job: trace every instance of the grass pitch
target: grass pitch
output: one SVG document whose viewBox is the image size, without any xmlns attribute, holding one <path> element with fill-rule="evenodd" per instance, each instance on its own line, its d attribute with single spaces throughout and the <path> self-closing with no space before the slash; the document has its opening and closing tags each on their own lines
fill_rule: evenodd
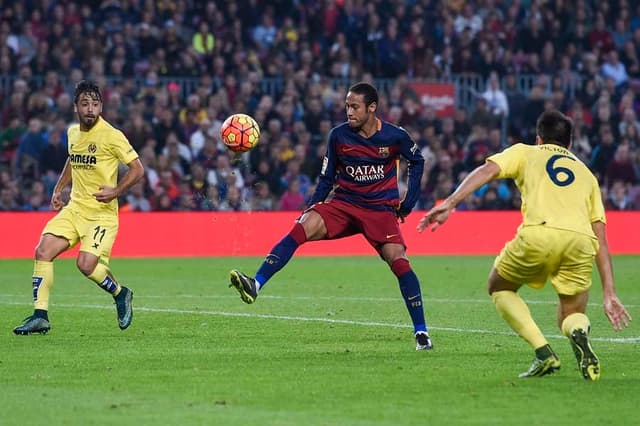
<svg viewBox="0 0 640 426">
<path fill-rule="evenodd" d="M 640 392 L 640 333 L 636 323 L 623 332 L 614 333 L 603 314 L 599 281 L 595 281 L 588 313 L 592 322 L 593 346 L 602 363 L 602 380 L 590 383 L 579 377 L 571 349 L 555 325 L 555 294 L 550 286 L 541 291 L 522 290 L 534 316 L 564 364 L 558 374 L 537 379 L 517 379 L 517 374 L 527 369 L 533 355 L 527 344 L 514 336 L 497 314 L 484 288 L 492 257 L 414 257 L 411 262 L 421 280 L 427 319 L 435 347 L 432 352 L 415 351 L 410 321 L 393 275 L 377 257 L 309 258 L 296 258 L 266 286 L 254 305 L 244 305 L 235 290 L 228 288 L 228 270 L 234 267 L 253 274 L 261 258 L 172 259 L 114 259 L 111 264 L 116 277 L 134 290 L 134 324 L 124 332 L 118 329 L 112 300 L 77 271 L 72 260 L 58 260 L 50 313 L 52 329 L 49 335 L 15 336 L 10 330 L 32 311 L 30 281 L 32 261 L 0 261 L 0 407 L 0 425 L 70 425 L 345 425 L 574 424 L 578 425 L 627 424 L 637 416 L 637 396 Z M 614 258 L 618 292 L 633 317 L 640 318 L 640 294 L 635 278 L 640 257 Z"/>
</svg>

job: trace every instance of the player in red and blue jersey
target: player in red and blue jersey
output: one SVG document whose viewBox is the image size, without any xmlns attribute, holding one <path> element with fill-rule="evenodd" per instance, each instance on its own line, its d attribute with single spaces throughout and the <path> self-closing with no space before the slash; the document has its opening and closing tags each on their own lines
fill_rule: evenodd
<svg viewBox="0 0 640 426">
<path fill-rule="evenodd" d="M 398 222 L 409 214 L 417 201 L 424 167 L 424 160 L 417 146 L 405 130 L 377 118 L 378 94 L 376 88 L 367 83 L 357 83 L 350 88 L 346 97 L 347 122 L 336 127 L 331 131 L 318 185 L 308 208 L 296 222 L 293 228 L 269 253 L 253 278 L 233 269 L 230 274 L 231 286 L 235 287 L 245 303 L 254 303 L 259 291 L 273 275 L 285 266 L 299 246 L 308 241 L 337 239 L 361 233 L 388 264 L 398 280 L 401 292 L 413 323 L 417 350 L 427 350 L 433 347 L 425 322 L 419 281 L 412 269 L 406 255 L 406 247 Z M 408 161 L 408 187 L 405 197 L 401 201 L 398 186 L 398 170 L 401 157 Z"/>
</svg>

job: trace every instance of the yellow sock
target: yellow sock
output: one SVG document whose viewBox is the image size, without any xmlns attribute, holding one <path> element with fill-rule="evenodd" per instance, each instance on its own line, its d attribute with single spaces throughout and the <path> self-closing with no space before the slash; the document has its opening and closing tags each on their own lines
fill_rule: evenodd
<svg viewBox="0 0 640 426">
<path fill-rule="evenodd" d="M 590 327 L 590 322 L 588 317 L 583 313 L 574 313 L 567 316 L 562 323 L 561 327 L 563 334 L 568 338 L 574 330 L 579 329 L 583 329 L 588 334 Z"/>
<path fill-rule="evenodd" d="M 497 291 L 492 294 L 492 299 L 498 312 L 514 331 L 530 344 L 534 350 L 547 344 L 549 344 L 534 321 L 531 315 L 528 307 L 522 299 L 514 291 Z"/>
<path fill-rule="evenodd" d="M 53 286 L 54 280 L 54 273 L 53 262 L 36 260 L 34 263 L 34 269 L 32 279 L 33 289 L 34 309 L 48 310 L 50 292 Z"/>
<path fill-rule="evenodd" d="M 96 267 L 92 273 L 87 277 L 96 283 L 100 287 L 114 296 L 116 296 L 120 293 L 121 287 L 115 280 L 112 276 L 111 272 L 107 266 L 99 262 Z"/>
</svg>

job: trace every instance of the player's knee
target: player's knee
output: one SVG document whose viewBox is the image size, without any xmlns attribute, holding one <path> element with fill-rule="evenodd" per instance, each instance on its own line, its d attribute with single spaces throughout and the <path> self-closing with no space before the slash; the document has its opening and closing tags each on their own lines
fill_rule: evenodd
<svg viewBox="0 0 640 426">
<path fill-rule="evenodd" d="M 489 295 L 493 295 L 493 293 L 500 291 L 510 291 L 517 292 L 521 286 L 521 284 L 511 282 L 504 278 L 500 276 L 495 268 L 493 268 L 489 276 L 487 288 Z"/>
<path fill-rule="evenodd" d="M 299 223 L 296 223 L 290 232 L 289 235 L 298 245 L 300 245 L 307 241 L 307 235 L 303 225 Z"/>
<path fill-rule="evenodd" d="M 83 275 L 88 276 L 92 274 L 96 267 L 97 263 L 92 260 L 93 259 L 88 259 L 84 257 L 78 257 L 77 261 L 76 262 L 77 267 Z"/>
<path fill-rule="evenodd" d="M 297 223 L 301 226 L 297 228 L 301 231 L 304 231 L 304 241 L 312 241 L 321 239 L 325 238 L 327 232 L 325 224 L 323 218 L 315 211 L 311 210 L 303 215 L 303 217 Z"/>
<path fill-rule="evenodd" d="M 400 244 L 392 244 L 388 243 L 379 248 L 378 252 L 382 259 L 387 262 L 390 267 L 396 262 L 401 259 L 409 263 L 404 247 Z"/>
<path fill-rule="evenodd" d="M 409 261 L 404 257 L 399 257 L 390 262 L 389 261 L 390 267 L 395 276 L 399 277 L 412 270 Z"/>
<path fill-rule="evenodd" d="M 38 244 L 35 249 L 34 255 L 36 260 L 43 261 L 51 261 L 55 258 L 56 254 L 54 250 L 49 246 L 45 244 Z"/>
<path fill-rule="evenodd" d="M 501 286 L 494 280 L 490 279 L 487 284 L 487 291 L 490 296 L 492 297 L 495 292 L 506 290 Z"/>
<path fill-rule="evenodd" d="M 44 261 L 48 261 L 49 260 L 47 254 L 48 254 L 48 250 L 40 244 L 38 245 L 37 245 L 35 249 L 34 256 L 36 260 Z"/>
</svg>

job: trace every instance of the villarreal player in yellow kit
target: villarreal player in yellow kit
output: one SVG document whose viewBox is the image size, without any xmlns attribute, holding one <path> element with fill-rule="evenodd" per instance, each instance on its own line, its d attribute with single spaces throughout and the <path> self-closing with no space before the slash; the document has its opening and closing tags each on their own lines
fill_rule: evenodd
<svg viewBox="0 0 640 426">
<path fill-rule="evenodd" d="M 59 210 L 58 214 L 47 223 L 35 251 L 34 271 L 32 276 L 34 307 L 34 313 L 19 326 L 13 329 L 15 334 L 47 333 L 51 328 L 48 316 L 49 295 L 54 283 L 53 261 L 59 254 L 80 243 L 77 266 L 83 274 L 112 296 L 115 301 L 119 327 L 123 330 L 130 326 L 133 317 L 132 302 L 133 292 L 117 282 L 109 268 L 109 256 L 118 231 L 118 197 L 143 177 L 144 170 L 137 154 L 121 131 L 113 127 L 100 116 L 103 104 L 101 91 L 95 83 L 81 80 L 75 88 L 74 101 L 78 122 L 68 128 L 68 158 L 53 192 L 51 203 L 54 210 Z M 71 187 L 70 202 L 65 206 L 61 199 L 61 193 L 69 183 Z M 119 163 L 127 164 L 129 169 L 118 184 L 117 179 Z"/>
<path fill-rule="evenodd" d="M 500 315 L 535 351 L 534 363 L 519 377 L 536 377 L 552 373 L 560 368 L 561 363 L 534 321 L 527 306 L 516 292 L 524 284 L 541 289 L 549 278 L 559 298 L 557 317 L 558 326 L 569 340 L 576 357 L 581 375 L 588 380 L 599 380 L 601 365 L 589 342 L 590 320 L 585 314 L 591 281 L 594 258 L 598 269 L 603 290 L 604 310 L 614 329 L 619 330 L 627 326 L 631 318 L 615 291 L 611 260 L 606 237 L 605 214 L 598 183 L 594 175 L 570 150 L 573 122 L 559 111 L 546 111 L 538 119 L 536 145 L 516 144 L 488 158 L 485 164 L 475 169 L 441 205 L 435 207 L 424 216 L 417 227 L 420 232 L 433 223 L 434 230 L 447 220 L 452 209 L 468 195 L 492 179 L 513 178 L 521 194 L 523 220 L 514 239 L 507 243 L 495 261 L 489 277 L 488 290 Z"/>
</svg>

